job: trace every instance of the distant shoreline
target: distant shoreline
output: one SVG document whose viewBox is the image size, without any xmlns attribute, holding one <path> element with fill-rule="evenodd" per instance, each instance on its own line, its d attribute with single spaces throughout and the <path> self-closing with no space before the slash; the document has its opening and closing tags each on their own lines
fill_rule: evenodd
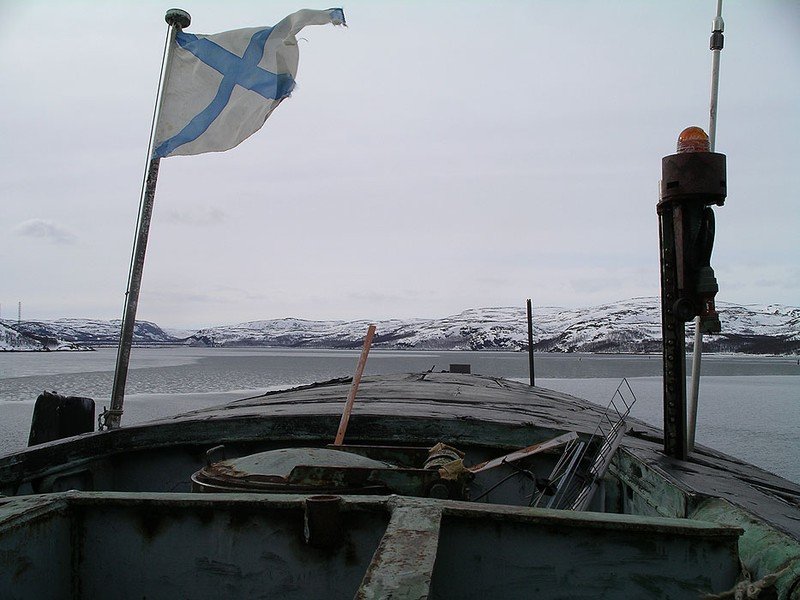
<svg viewBox="0 0 800 600">
<path fill-rule="evenodd" d="M 230 345 L 213 347 L 174 343 L 148 343 L 140 344 L 134 343 L 132 347 L 140 349 L 177 348 L 201 348 L 209 350 L 276 350 L 289 351 L 295 350 L 306 351 L 359 351 L 357 347 L 290 346 L 274 345 Z M 402 347 L 375 347 L 372 351 L 385 352 L 443 352 L 488 354 L 492 353 L 515 354 L 527 353 L 526 349 L 522 350 L 506 348 L 440 348 L 430 347 L 424 348 Z M 662 357 L 662 352 L 588 351 L 535 350 L 533 354 L 560 355 L 622 356 L 641 357 Z M 14 349 L 0 348 L 0 353 L 49 353 L 92 352 L 102 349 L 117 348 L 116 344 L 105 343 L 90 347 L 49 349 L 43 348 Z M 792 352 L 779 354 L 775 353 L 761 353 L 704 351 L 703 355 L 709 357 L 724 357 L 785 358 L 800 361 L 800 354 Z M 691 346 L 687 346 L 687 354 L 692 352 Z"/>
<path fill-rule="evenodd" d="M 63 352 L 91 352 L 96 351 L 96 347 L 82 347 L 78 348 L 56 348 L 52 349 L 46 348 L 28 348 L 26 349 L 0 348 L 0 352 L 9 353 L 40 353 Z M 105 346 L 109 348 L 113 346 Z"/>
<path fill-rule="evenodd" d="M 534 320 L 534 351 L 543 353 L 660 354 L 662 333 L 661 309 L 658 297 L 624 299 L 614 303 L 579 309 L 540 307 Z M 206 328 L 187 335 L 185 331 L 165 329 L 150 321 L 137 321 L 134 331 L 135 347 L 262 348 L 344 349 L 357 350 L 362 346 L 367 321 L 315 321 L 293 318 L 282 318 Z M 527 352 L 528 344 L 525 310 L 519 307 L 488 307 L 465 310 L 457 314 L 435 319 L 394 319 L 374 321 L 377 331 L 373 343 L 373 349 L 409 350 L 504 351 Z M 726 315 L 723 332 L 703 337 L 704 354 L 722 353 L 787 356 L 800 355 L 800 340 L 796 325 L 800 307 L 772 305 L 752 306 L 718 303 L 718 308 Z M 51 321 L 0 321 L 0 350 L 117 347 L 121 325 L 117 320 L 77 319 L 60 319 Z M 692 335 L 686 334 L 687 350 L 692 349 Z"/>
</svg>

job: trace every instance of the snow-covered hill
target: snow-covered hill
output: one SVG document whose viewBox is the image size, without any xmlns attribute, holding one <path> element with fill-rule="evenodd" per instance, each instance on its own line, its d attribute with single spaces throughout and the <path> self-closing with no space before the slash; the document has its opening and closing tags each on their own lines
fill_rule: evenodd
<svg viewBox="0 0 800 600">
<path fill-rule="evenodd" d="M 1 325 L 33 340 L 38 340 L 53 349 L 63 349 L 70 346 L 83 347 L 117 345 L 120 331 L 120 320 L 103 321 L 103 320 L 65 318 L 51 321 L 28 321 L 16 322 L 0 321 Z M 182 340 L 165 333 L 158 325 L 145 321 L 137 321 L 134 331 L 134 343 L 141 345 L 179 344 Z M 7 350 L 19 348 L 8 347 Z"/>
<path fill-rule="evenodd" d="M 534 342 L 536 350 L 558 352 L 660 352 L 661 317 L 658 298 L 635 298 L 590 308 L 570 309 L 555 307 L 534 307 Z M 520 307 L 470 309 L 441 319 L 378 320 L 374 346 L 378 348 L 441 349 L 466 350 L 493 349 L 521 350 L 527 348 L 527 330 L 525 309 Z M 154 323 L 137 321 L 134 344 L 167 345 L 181 344 L 228 347 L 269 346 L 301 348 L 360 348 L 369 321 L 316 321 L 286 318 L 201 329 L 185 339 L 169 334 Z M 710 352 L 735 352 L 779 354 L 800 353 L 800 308 L 777 305 L 746 306 L 721 302 L 717 304 L 724 330 L 720 335 L 704 337 L 704 348 Z M 13 325 L 13 331 L 39 339 L 62 340 L 68 343 L 91 345 L 113 345 L 117 343 L 120 321 L 60 319 L 55 321 L 28 321 Z M 6 342 L 0 329 L 0 349 Z M 692 340 L 692 332 L 688 329 L 687 340 Z"/>
<path fill-rule="evenodd" d="M 534 346 L 538 351 L 572 352 L 656 352 L 660 350 L 661 320 L 658 298 L 636 298 L 586 309 L 567 309 L 556 307 L 534 307 Z M 458 350 L 499 349 L 519 350 L 527 348 L 526 313 L 522 307 L 472 309 L 441 319 L 423 319 L 378 321 L 374 346 L 380 348 L 450 349 Z M 258 321 L 200 330 L 191 338 L 197 343 L 218 346 L 271 346 L 325 348 L 356 348 L 361 346 L 368 321 L 311 321 L 288 318 L 278 320 Z M 705 350 L 712 351 L 762 353 L 796 353 L 800 351 L 800 308 L 775 305 L 761 306 L 744 306 L 721 302 L 717 304 L 723 324 L 723 333 L 705 337 Z"/>
<path fill-rule="evenodd" d="M 0 351 L 39 351 L 84 350 L 92 349 L 80 344 L 64 340 L 57 337 L 41 336 L 34 334 L 32 335 L 25 332 L 18 326 L 5 323 L 0 320 Z"/>
</svg>

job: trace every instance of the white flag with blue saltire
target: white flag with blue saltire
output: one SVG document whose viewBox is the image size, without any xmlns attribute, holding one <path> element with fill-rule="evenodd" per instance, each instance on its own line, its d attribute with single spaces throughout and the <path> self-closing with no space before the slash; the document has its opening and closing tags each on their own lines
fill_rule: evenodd
<svg viewBox="0 0 800 600">
<path fill-rule="evenodd" d="M 154 158 L 224 151 L 233 148 L 258 130 L 281 101 L 290 95 L 294 87 L 298 63 L 297 33 L 307 25 L 345 24 L 343 10 L 338 8 L 325 10 L 301 10 L 288 16 L 273 27 L 239 29 L 212 35 L 199 35 L 178 31 L 165 79 L 162 101 L 154 141 Z"/>
</svg>

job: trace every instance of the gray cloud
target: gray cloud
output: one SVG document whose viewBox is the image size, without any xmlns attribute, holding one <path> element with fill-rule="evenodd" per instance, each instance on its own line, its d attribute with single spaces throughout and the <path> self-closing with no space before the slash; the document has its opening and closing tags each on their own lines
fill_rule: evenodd
<svg viewBox="0 0 800 600">
<path fill-rule="evenodd" d="M 40 239 L 58 244 L 74 244 L 77 240 L 77 236 L 68 229 L 50 220 L 34 218 L 24 221 L 13 228 L 13 232 L 17 235 L 30 238 Z"/>
<path fill-rule="evenodd" d="M 138 317 L 166 324 L 192 326 L 287 316 L 330 318 L 446 317 L 469 307 L 521 305 L 531 296 L 535 305 L 586 306 L 659 293 L 657 190 L 661 157 L 674 151 L 676 135 L 684 126 L 707 123 L 710 59 L 707 43 L 713 6 L 691 0 L 662 3 L 508 2 L 430 3 L 349 0 L 350 28 L 318 27 L 304 30 L 297 92 L 270 117 L 263 129 L 230 152 L 171 158 L 162 161 Z M 7 21 L 0 24 L 0 60 L 6 89 L 26 89 L 26 95 L 4 95 L 0 128 L 15 147 L 1 162 L 3 289 L 13 298 L 40 298 L 39 317 L 120 316 L 145 150 L 164 39 L 163 13 L 151 2 L 122 1 L 88 21 L 68 3 L 0 1 Z M 800 17 L 800 3 L 790 0 L 727 3 L 724 15 L 732 34 L 723 54 L 717 149 L 728 156 L 729 200 L 718 211 L 717 236 L 712 260 L 724 300 L 742 303 L 797 303 L 800 287 L 795 245 L 800 213 L 791 191 L 798 185 L 800 112 L 791 112 L 800 91 L 800 38 L 788 34 Z M 295 8 L 288 3 L 193 2 L 196 32 L 207 33 L 276 22 Z M 44 19 L 61 25 L 31 46 L 30 34 Z M 40 282 L 76 292 L 67 300 L 42 296 Z M 71 227 L 78 240 L 55 225 L 24 223 L 32 215 Z M 115 44 L 119 21 L 135 44 Z M 416 45 L 397 22 L 414 23 Z"/>
<path fill-rule="evenodd" d="M 202 227 L 211 226 L 223 222 L 227 219 L 227 214 L 219 208 L 212 208 L 196 208 L 189 211 L 182 211 L 172 210 L 166 211 L 162 218 L 163 221 L 175 225 L 182 225 L 196 227 Z"/>
</svg>

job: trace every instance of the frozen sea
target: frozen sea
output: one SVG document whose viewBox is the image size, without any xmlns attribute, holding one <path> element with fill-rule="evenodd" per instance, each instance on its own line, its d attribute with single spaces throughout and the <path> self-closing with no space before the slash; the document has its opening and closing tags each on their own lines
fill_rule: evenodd
<svg viewBox="0 0 800 600">
<path fill-rule="evenodd" d="M 275 390 L 353 374 L 359 351 L 264 349 L 134 348 L 132 356 L 122 425 L 132 424 Z M 697 442 L 737 457 L 800 483 L 800 368 L 797 357 L 704 355 L 698 414 Z M 108 348 L 90 352 L 0 353 L 0 455 L 26 446 L 34 400 L 44 390 L 95 398 L 98 412 L 109 403 L 116 349 Z M 660 428 L 662 424 L 660 355 L 536 354 L 536 385 L 566 392 L 605 406 L 624 376 L 638 399 L 631 414 Z M 371 351 L 365 374 L 391 373 L 447 369 L 450 363 L 471 363 L 473 372 L 528 381 L 527 354 L 509 352 Z"/>
</svg>

